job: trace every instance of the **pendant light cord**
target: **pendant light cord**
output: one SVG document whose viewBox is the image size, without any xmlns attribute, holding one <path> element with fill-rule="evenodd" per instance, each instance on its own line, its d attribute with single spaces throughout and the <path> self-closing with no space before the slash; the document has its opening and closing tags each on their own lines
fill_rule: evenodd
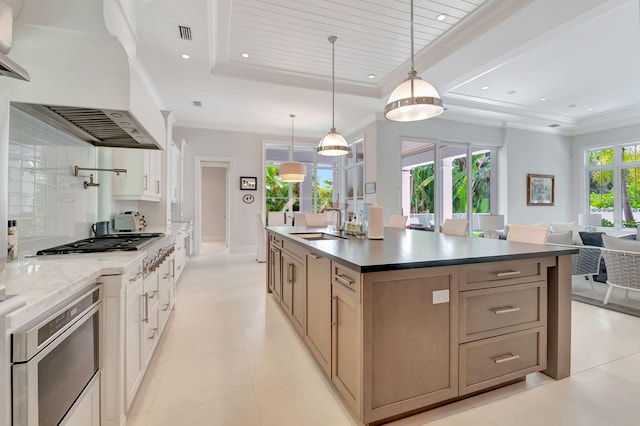
<svg viewBox="0 0 640 426">
<path fill-rule="evenodd" d="M 414 60 L 414 4 L 412 0 L 410 2 L 411 11 L 410 12 L 410 22 L 411 54 L 411 70 L 409 74 L 411 79 L 411 99 L 414 99 L 414 77 L 416 76 Z"/>
<path fill-rule="evenodd" d="M 335 36 L 329 36 L 329 40 L 332 44 L 332 128 L 331 130 L 335 132 L 335 42 L 338 38 Z"/>
<path fill-rule="evenodd" d="M 291 119 L 292 123 L 291 125 L 292 129 L 291 136 L 291 149 L 289 157 L 290 162 L 293 162 L 294 139 L 294 118 L 297 116 L 294 114 L 290 114 Z"/>
</svg>

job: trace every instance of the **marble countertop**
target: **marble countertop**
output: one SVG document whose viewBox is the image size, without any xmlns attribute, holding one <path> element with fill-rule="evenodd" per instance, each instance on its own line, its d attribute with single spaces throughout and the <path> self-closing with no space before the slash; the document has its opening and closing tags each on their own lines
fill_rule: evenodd
<svg viewBox="0 0 640 426">
<path fill-rule="evenodd" d="M 280 226 L 266 228 L 294 242 L 305 246 L 311 251 L 333 260 L 362 273 L 380 271 L 465 264 L 530 258 L 548 256 L 566 255 L 577 253 L 577 249 L 559 246 L 509 242 L 503 240 L 454 236 L 416 230 L 384 228 L 384 240 L 371 240 L 364 238 L 350 237 L 346 239 L 306 240 L 295 235 L 297 233 L 336 233 L 328 228 L 313 228 Z"/>
<path fill-rule="evenodd" d="M 6 294 L 13 297 L 0 303 L 8 307 L 5 311 L 5 325 L 7 329 L 13 329 L 18 327 L 86 287 L 103 275 L 119 275 L 142 262 L 147 253 L 143 250 L 132 252 L 111 252 L 88 254 L 72 254 L 31 257 L 8 263 L 0 274 L 0 280 L 6 287 Z"/>
</svg>

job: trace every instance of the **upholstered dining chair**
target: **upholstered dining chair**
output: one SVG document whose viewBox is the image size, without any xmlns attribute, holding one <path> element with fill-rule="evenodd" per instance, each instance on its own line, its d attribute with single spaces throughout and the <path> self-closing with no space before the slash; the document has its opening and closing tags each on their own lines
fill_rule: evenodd
<svg viewBox="0 0 640 426">
<path fill-rule="evenodd" d="M 469 220 L 449 219 L 445 219 L 444 223 L 443 223 L 441 232 L 448 235 L 467 236 L 469 224 Z"/>
<path fill-rule="evenodd" d="M 406 227 L 406 223 L 408 218 L 408 216 L 396 215 L 392 215 L 389 220 L 387 226 L 393 228 L 398 228 L 403 229 Z"/>
<path fill-rule="evenodd" d="M 308 213 L 305 217 L 305 226 L 310 227 L 326 227 L 328 222 L 328 216 L 325 214 L 314 214 Z"/>
<path fill-rule="evenodd" d="M 521 224 L 514 224 L 509 227 L 509 230 L 507 236 L 507 241 L 537 244 L 546 244 L 548 240 L 550 230 L 548 226 Z"/>
</svg>

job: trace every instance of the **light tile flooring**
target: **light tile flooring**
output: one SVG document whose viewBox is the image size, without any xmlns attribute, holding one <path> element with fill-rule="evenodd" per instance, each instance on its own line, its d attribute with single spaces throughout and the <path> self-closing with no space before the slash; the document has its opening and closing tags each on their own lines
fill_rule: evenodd
<svg viewBox="0 0 640 426">
<path fill-rule="evenodd" d="M 229 426 L 233 425 L 252 426 L 347 426 L 356 424 L 312 359 L 305 347 L 270 296 L 265 295 L 265 264 L 258 264 L 252 255 L 233 255 L 226 253 L 219 243 L 205 243 L 201 255 L 191 259 L 178 284 L 176 308 L 128 416 L 128 426 Z M 393 426 L 446 425 L 498 426 L 559 425 L 640 425 L 640 319 L 580 303 L 573 302 L 572 377 L 557 382 L 541 374 L 530 374 L 525 381 L 394 422 Z"/>
</svg>

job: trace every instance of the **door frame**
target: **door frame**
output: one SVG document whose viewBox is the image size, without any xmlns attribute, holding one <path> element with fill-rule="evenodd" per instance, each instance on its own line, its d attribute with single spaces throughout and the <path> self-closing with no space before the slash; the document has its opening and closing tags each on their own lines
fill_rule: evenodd
<svg viewBox="0 0 640 426">
<path fill-rule="evenodd" d="M 194 253 L 199 256 L 202 239 L 202 215 L 201 211 L 202 201 L 202 167 L 217 167 L 226 169 L 226 184 L 227 188 L 226 195 L 226 239 L 225 243 L 228 250 L 230 248 L 231 234 L 231 230 L 233 226 L 233 216 L 231 213 L 231 208 L 233 199 L 232 176 L 235 176 L 235 162 L 233 158 L 229 157 L 205 156 L 195 156 L 195 212 L 194 235 Z"/>
</svg>

